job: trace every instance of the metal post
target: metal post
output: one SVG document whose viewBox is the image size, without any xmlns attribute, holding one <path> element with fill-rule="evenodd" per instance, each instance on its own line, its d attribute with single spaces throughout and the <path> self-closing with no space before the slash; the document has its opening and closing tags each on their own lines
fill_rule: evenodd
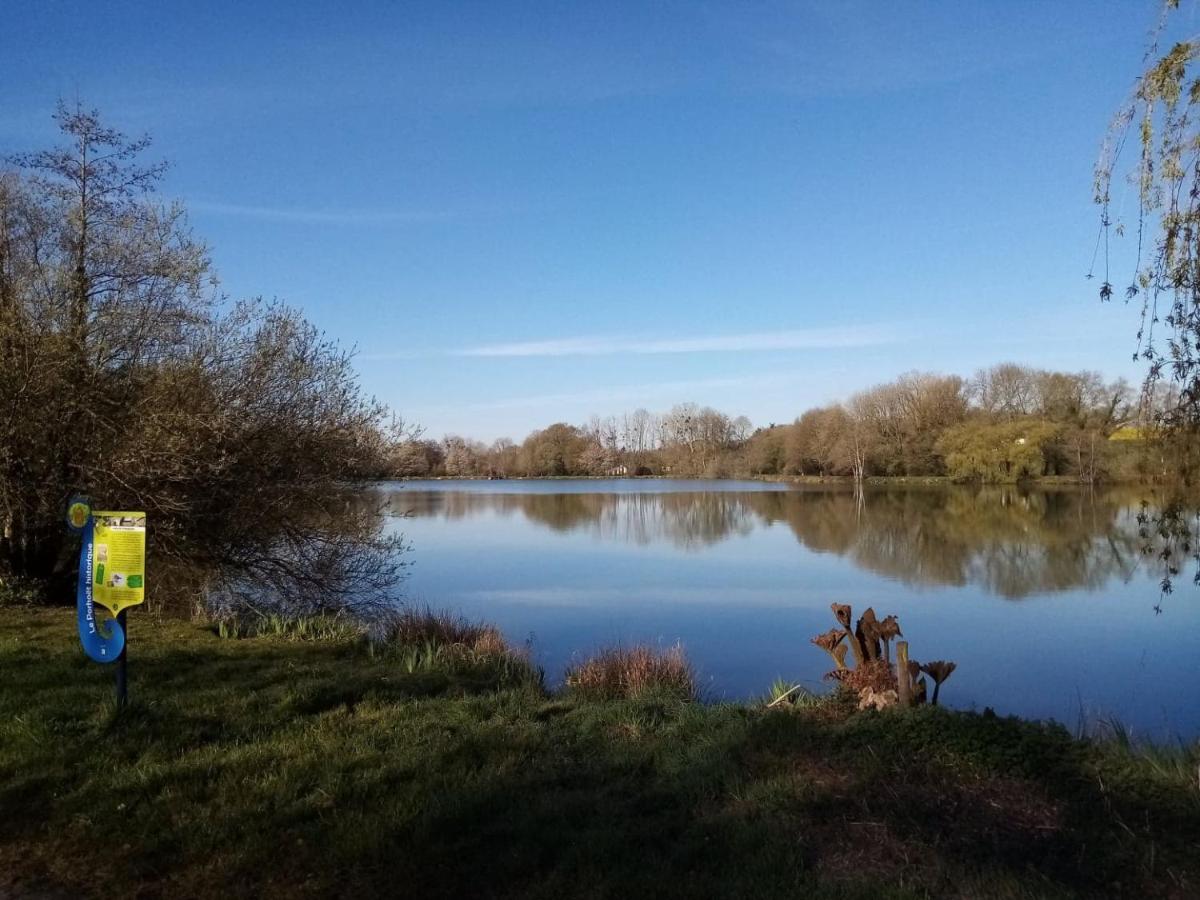
<svg viewBox="0 0 1200 900">
<path fill-rule="evenodd" d="M 117 616 L 117 620 L 125 637 L 125 642 L 116 662 L 116 702 L 118 711 L 125 709 L 127 702 L 128 689 L 127 676 L 127 657 L 129 636 L 126 618 L 126 610 L 122 609 Z"/>
</svg>

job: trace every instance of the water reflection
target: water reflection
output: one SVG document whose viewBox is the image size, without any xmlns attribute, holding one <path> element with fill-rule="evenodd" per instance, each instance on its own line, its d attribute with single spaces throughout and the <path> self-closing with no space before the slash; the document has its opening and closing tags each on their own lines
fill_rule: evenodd
<svg viewBox="0 0 1200 900">
<path fill-rule="evenodd" d="M 545 482 L 503 486 L 504 493 L 416 485 L 384 488 L 392 509 L 421 517 L 460 519 L 483 516 L 516 517 L 556 532 L 589 534 L 597 540 L 645 546 L 663 542 L 682 550 L 696 550 L 765 528 L 787 528 L 807 550 L 841 556 L 865 570 L 914 586 L 977 586 L 989 593 L 1012 599 L 1079 588 L 1096 589 L 1111 581 L 1130 578 L 1142 559 L 1136 516 L 1142 494 L 1126 488 L 1101 491 L 942 487 L 914 489 L 869 489 L 859 494 L 844 488 L 757 490 L 703 489 L 685 491 L 559 492 Z"/>
<path fill-rule="evenodd" d="M 974 584 L 1003 597 L 1017 599 L 1038 593 L 1098 587 L 1115 578 L 1129 578 L 1139 562 L 1139 541 L 1135 516 L 1136 502 L 1113 492 L 1099 494 L 1079 491 L 1040 492 L 1011 489 L 961 489 L 869 492 L 857 501 L 853 494 L 833 492 L 765 495 L 756 504 L 769 507 L 768 521 L 784 521 L 805 547 L 851 558 L 859 567 L 909 584 L 958 586 Z"/>
</svg>

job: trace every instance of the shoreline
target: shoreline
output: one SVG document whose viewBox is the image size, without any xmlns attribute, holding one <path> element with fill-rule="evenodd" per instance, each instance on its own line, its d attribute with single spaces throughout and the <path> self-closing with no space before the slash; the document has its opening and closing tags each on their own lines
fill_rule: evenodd
<svg viewBox="0 0 1200 900">
<path fill-rule="evenodd" d="M 622 481 L 737 482 L 753 482 L 777 484 L 854 486 L 856 482 L 853 476 L 778 475 L 710 476 L 664 475 L 626 475 L 620 476 L 598 475 L 520 476 L 493 477 L 484 475 L 391 477 L 375 479 L 376 483 L 397 482 L 453 481 L 542 482 L 577 481 L 613 482 Z M 967 487 L 1073 487 L 1098 489 L 1136 486 L 1159 488 L 1166 487 L 1158 481 L 1139 479 L 1113 479 L 1096 482 L 1090 482 L 1066 476 L 1051 476 L 1013 481 L 960 480 L 949 476 L 866 476 L 860 483 L 870 486 L 903 486 L 910 485 Z"/>
<path fill-rule="evenodd" d="M 344 638 L 219 637 L 212 627 L 140 616 L 132 623 L 130 707 L 118 717 L 111 708 L 112 672 L 81 658 L 69 611 L 0 609 L 0 663 L 10 680 L 0 698 L 0 791 L 9 824 L 0 832 L 0 894 L 7 896 L 388 895 L 400 883 L 417 895 L 454 896 L 487 896 L 1014 896 L 1071 895 L 1188 896 L 1200 886 L 1200 787 L 1195 780 L 1200 748 L 1142 748 L 1119 731 L 1104 739 L 1076 739 L 1060 726 L 940 707 L 861 712 L 840 702 L 705 704 L 655 692 L 630 699 L 597 699 L 546 689 L 525 675 L 464 656 L 421 659 L 417 646 L 371 654 Z"/>
</svg>

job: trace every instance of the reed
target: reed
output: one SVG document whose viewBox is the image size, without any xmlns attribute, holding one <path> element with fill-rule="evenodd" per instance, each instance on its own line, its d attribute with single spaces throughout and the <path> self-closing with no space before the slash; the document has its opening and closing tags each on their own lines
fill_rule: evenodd
<svg viewBox="0 0 1200 900">
<path fill-rule="evenodd" d="M 244 639 L 260 637 L 270 637 L 302 641 L 354 641 L 363 638 L 366 632 L 365 624 L 349 615 L 342 613 L 323 613 L 300 615 L 288 615 L 280 613 L 260 613 L 250 610 L 242 610 L 237 613 L 221 616 L 214 621 L 213 629 L 219 637 L 227 639 Z"/>
<path fill-rule="evenodd" d="M 372 629 L 372 644 L 378 648 L 390 645 L 410 647 L 428 644 L 439 646 L 457 646 L 481 653 L 501 653 L 514 652 L 497 627 L 488 624 L 473 622 L 458 615 L 425 607 L 421 608 L 407 608 L 392 616 L 385 618 Z"/>
<path fill-rule="evenodd" d="M 578 665 L 568 668 L 565 679 L 567 689 L 572 693 L 592 699 L 634 699 L 652 694 L 668 696 L 686 700 L 695 700 L 699 696 L 695 673 L 679 644 L 665 650 L 642 645 L 628 648 L 606 648 Z"/>
<path fill-rule="evenodd" d="M 440 672 L 507 685 L 527 684 L 542 687 L 543 673 L 530 660 L 527 648 L 513 648 L 495 626 L 474 622 L 454 614 L 426 607 L 405 609 L 374 624 L 368 645 L 371 658 L 394 659 L 407 674 Z"/>
</svg>

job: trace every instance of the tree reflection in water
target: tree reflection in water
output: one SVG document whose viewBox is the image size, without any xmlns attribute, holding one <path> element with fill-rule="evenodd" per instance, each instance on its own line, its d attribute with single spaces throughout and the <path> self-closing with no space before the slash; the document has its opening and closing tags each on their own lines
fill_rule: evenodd
<svg viewBox="0 0 1200 900">
<path fill-rule="evenodd" d="M 1146 490 L 1129 487 L 1101 490 L 1004 487 L 941 487 L 869 488 L 860 496 L 843 486 L 758 491 L 696 490 L 660 492 L 556 492 L 545 482 L 523 491 L 507 485 L 505 494 L 456 490 L 450 482 L 436 490 L 384 488 L 392 510 L 452 519 L 484 515 L 518 516 L 558 532 L 583 532 L 599 540 L 644 545 L 665 542 L 679 548 L 696 550 L 766 527 L 787 527 L 806 549 L 846 557 L 862 568 L 909 584 L 927 586 L 976 585 L 1004 598 L 1019 599 L 1033 594 L 1099 587 L 1113 579 L 1128 579 L 1144 559 L 1135 517 Z"/>
</svg>

